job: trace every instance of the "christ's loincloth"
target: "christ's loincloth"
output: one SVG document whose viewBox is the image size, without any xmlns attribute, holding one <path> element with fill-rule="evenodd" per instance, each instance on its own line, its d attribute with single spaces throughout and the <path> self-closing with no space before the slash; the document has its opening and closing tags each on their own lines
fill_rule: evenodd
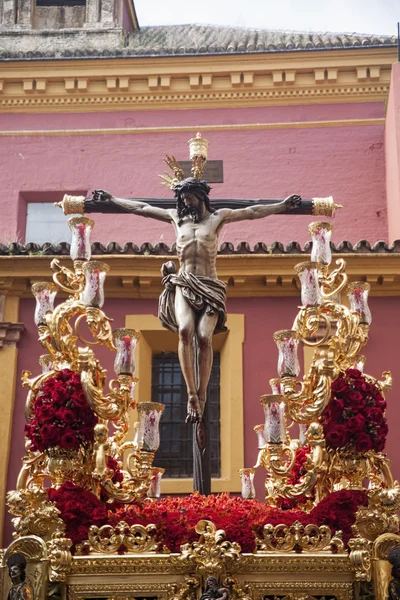
<svg viewBox="0 0 400 600">
<path fill-rule="evenodd" d="M 169 273 L 161 280 L 164 288 L 159 300 L 159 308 L 158 315 L 160 320 L 164 327 L 174 332 L 178 332 L 178 325 L 175 313 L 175 293 L 176 287 L 180 287 L 182 294 L 186 301 L 193 310 L 198 313 L 204 313 L 210 315 L 218 314 L 218 320 L 215 328 L 214 333 L 219 333 L 226 330 L 225 324 L 226 320 L 226 309 L 225 305 L 226 293 L 226 285 L 219 280 L 203 276 L 197 276 L 191 273 L 183 272 L 179 274 Z"/>
</svg>

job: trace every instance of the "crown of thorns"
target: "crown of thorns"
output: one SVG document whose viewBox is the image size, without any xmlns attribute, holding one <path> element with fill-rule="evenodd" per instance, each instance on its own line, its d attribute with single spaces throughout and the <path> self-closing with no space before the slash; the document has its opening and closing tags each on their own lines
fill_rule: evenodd
<svg viewBox="0 0 400 600">
<path fill-rule="evenodd" d="M 201 179 L 197 179 L 193 177 L 183 179 L 183 180 L 176 184 L 173 189 L 174 189 L 175 197 L 178 198 L 183 191 L 189 191 L 194 193 L 201 192 L 207 195 L 209 194 L 211 189 L 207 182 Z"/>
</svg>

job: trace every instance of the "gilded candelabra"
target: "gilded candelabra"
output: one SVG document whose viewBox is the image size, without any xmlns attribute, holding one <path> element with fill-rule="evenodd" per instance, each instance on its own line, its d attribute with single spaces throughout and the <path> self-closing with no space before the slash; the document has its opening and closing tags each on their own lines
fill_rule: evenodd
<svg viewBox="0 0 400 600">
<path fill-rule="evenodd" d="M 45 481 L 57 489 L 67 481 L 91 491 L 108 502 L 139 503 L 149 496 L 159 496 L 159 480 L 164 470 L 153 468 L 154 455 L 159 445 L 158 424 L 165 406 L 151 402 L 138 403 L 137 410 L 140 419 L 134 426 L 135 438 L 128 441 L 129 411 L 135 408 L 134 389 L 136 384 L 134 351 L 140 336 L 136 331 L 125 328 L 112 330 L 111 321 L 103 311 L 105 278 L 109 268 L 107 264 L 91 260 L 90 233 L 94 221 L 84 217 L 72 217 L 68 223 L 72 233 L 71 254 L 73 269 L 68 268 L 55 259 L 51 264 L 53 282 L 35 283 L 31 289 L 36 299 L 35 322 L 38 328 L 39 341 L 47 353 L 40 358 L 42 373 L 34 377 L 28 372 L 23 372 L 23 384 L 28 390 L 25 412 L 26 420 L 26 456 L 17 483 L 17 490 L 9 494 L 8 503 L 15 516 L 16 534 L 29 532 L 38 504 L 36 498 L 41 497 L 40 505 L 45 507 Z M 106 375 L 95 355 L 93 347 L 102 345 L 116 352 L 114 366 L 116 378 L 111 380 L 105 392 Z M 48 431 L 42 423 L 35 430 L 36 418 L 46 416 L 56 401 L 63 403 Z M 42 529 L 47 527 L 49 534 L 58 517 L 47 507 L 48 514 L 40 516 Z M 67 298 L 54 308 L 55 296 L 59 290 L 67 294 Z M 57 431 L 65 431 L 65 424 L 69 425 L 73 432 L 58 441 Z M 77 402 L 78 412 L 74 413 L 70 405 Z M 124 454 L 128 449 L 124 468 Z M 49 388 L 50 396 L 45 396 Z"/>
<path fill-rule="evenodd" d="M 352 369 L 361 376 L 366 359 L 360 353 L 367 342 L 371 316 L 368 304 L 369 283 L 363 282 L 348 282 L 344 259 L 337 259 L 335 269 L 330 270 L 331 256 L 330 240 L 332 227 L 329 223 L 315 222 L 308 227 L 313 240 L 311 260 L 296 265 L 295 270 L 301 284 L 301 307 L 291 330 L 276 331 L 274 338 L 279 352 L 278 377 L 270 380 L 272 393 L 263 395 L 260 400 L 264 410 L 265 422 L 254 428 L 258 438 L 259 454 L 255 468 L 241 470 L 243 496 L 249 498 L 255 495 L 253 479 L 256 469 L 261 466 L 268 472 L 265 484 L 267 503 L 274 506 L 283 506 L 291 501 L 305 509 L 310 509 L 331 492 L 343 489 L 364 490 L 368 492 L 370 505 L 376 508 L 374 519 L 380 511 L 388 516 L 386 525 L 382 524 L 382 532 L 398 527 L 393 516 L 400 503 L 398 483 L 393 481 L 388 459 L 381 451 L 367 448 L 362 452 L 347 444 L 337 442 L 336 448 L 328 444 L 324 430 L 324 417 L 332 397 L 332 384 L 339 377 L 346 377 L 346 370 Z M 300 344 L 314 349 L 310 368 L 300 381 L 300 366 L 297 353 Z M 383 382 L 362 374 L 366 384 L 371 386 L 384 403 L 382 394 L 391 387 L 391 374 L 385 371 Z M 296 475 L 294 468 L 298 453 L 301 448 L 306 456 L 302 463 L 301 476 Z M 342 293 L 349 299 L 346 304 L 341 302 Z M 290 435 L 292 429 L 299 434 L 296 438 Z M 358 521 L 360 525 L 364 517 L 360 514 Z"/>
</svg>

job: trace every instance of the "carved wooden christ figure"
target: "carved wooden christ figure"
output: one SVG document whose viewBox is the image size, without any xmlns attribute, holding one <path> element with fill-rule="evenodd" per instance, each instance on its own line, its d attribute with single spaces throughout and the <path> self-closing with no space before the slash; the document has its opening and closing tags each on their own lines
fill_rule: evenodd
<svg viewBox="0 0 400 600">
<path fill-rule="evenodd" d="M 260 219 L 275 214 L 287 212 L 297 208 L 301 203 L 300 195 L 292 195 L 281 202 L 265 205 L 255 205 L 238 209 L 223 208 L 213 209 L 208 196 L 210 189 L 206 181 L 188 177 L 175 186 L 176 208 L 168 209 L 153 206 L 142 200 L 118 198 L 103 190 L 96 190 L 93 194 L 93 203 L 101 205 L 113 204 L 120 207 L 123 211 L 171 223 L 176 232 L 176 248 L 179 261 L 179 272 L 172 261 L 163 265 L 162 272 L 164 289 L 159 302 L 159 318 L 165 327 L 179 334 L 178 355 L 188 394 L 187 421 L 196 422 L 201 421 L 206 401 L 206 393 L 211 371 L 213 357 L 212 344 L 212 335 L 225 329 L 226 313 L 225 302 L 227 286 L 217 278 L 216 265 L 219 233 L 225 224 L 244 220 Z M 195 337 L 197 344 L 197 365 L 193 341 Z"/>
</svg>

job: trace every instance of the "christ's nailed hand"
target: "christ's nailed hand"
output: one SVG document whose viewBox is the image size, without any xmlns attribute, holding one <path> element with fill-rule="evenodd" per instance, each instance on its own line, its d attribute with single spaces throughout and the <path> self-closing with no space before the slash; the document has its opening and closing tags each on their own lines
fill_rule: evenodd
<svg viewBox="0 0 400 600">
<path fill-rule="evenodd" d="M 301 196 L 294 194 L 295 195 L 291 195 L 288 197 L 283 201 L 285 205 L 286 211 L 288 212 L 297 208 L 301 206 Z"/>
<path fill-rule="evenodd" d="M 96 203 L 97 202 L 105 204 L 110 203 L 111 200 L 113 196 L 108 192 L 104 190 L 94 190 L 92 194 L 93 199 Z"/>
</svg>

